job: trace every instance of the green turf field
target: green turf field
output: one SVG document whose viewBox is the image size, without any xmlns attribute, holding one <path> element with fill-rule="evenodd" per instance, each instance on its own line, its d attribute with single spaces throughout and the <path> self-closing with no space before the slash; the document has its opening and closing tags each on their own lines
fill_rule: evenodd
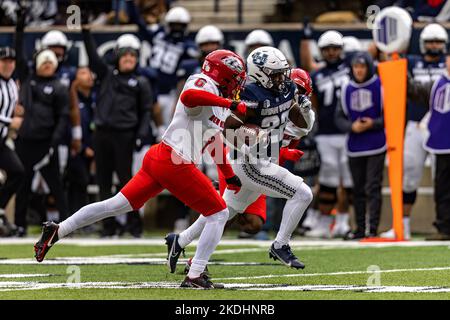
<svg viewBox="0 0 450 320">
<path fill-rule="evenodd" d="M 450 249 L 445 243 L 430 245 L 425 242 L 417 242 L 417 246 L 389 246 L 376 247 L 338 241 L 325 243 L 296 241 L 293 250 L 306 265 L 304 270 L 292 270 L 268 258 L 268 242 L 224 242 L 213 256 L 213 264 L 209 267 L 213 280 L 226 284 L 227 289 L 210 291 L 177 288 L 183 278 L 184 263 L 180 263 L 176 274 L 170 274 L 164 264 L 166 249 L 161 240 L 134 242 L 130 240 L 125 245 L 102 243 L 77 243 L 77 239 L 59 242 L 47 255 L 46 264 L 34 262 L 32 243 L 34 239 L 29 239 L 18 245 L 0 240 L 0 299 L 230 299 L 234 300 L 255 299 L 450 299 Z M 192 256 L 194 247 L 187 249 L 187 257 Z"/>
</svg>

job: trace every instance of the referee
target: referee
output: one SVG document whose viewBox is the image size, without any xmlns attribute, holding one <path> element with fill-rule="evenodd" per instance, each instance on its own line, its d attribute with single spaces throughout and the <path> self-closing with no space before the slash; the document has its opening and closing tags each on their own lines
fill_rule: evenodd
<svg viewBox="0 0 450 320">
<path fill-rule="evenodd" d="M 8 222 L 5 215 L 5 208 L 11 198 L 18 188 L 24 176 L 24 169 L 22 164 L 16 153 L 5 144 L 8 134 L 8 128 L 12 120 L 12 116 L 18 100 L 18 90 L 15 81 L 11 78 L 15 68 L 15 50 L 9 47 L 0 47 L 0 170 L 5 171 L 7 179 L 4 184 L 0 186 L 0 236 L 8 236 L 12 231 L 12 227 Z"/>
</svg>

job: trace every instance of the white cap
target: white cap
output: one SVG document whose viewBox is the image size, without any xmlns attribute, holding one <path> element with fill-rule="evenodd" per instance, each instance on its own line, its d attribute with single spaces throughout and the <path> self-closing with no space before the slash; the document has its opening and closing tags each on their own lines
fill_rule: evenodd
<svg viewBox="0 0 450 320">
<path fill-rule="evenodd" d="M 48 49 L 45 49 L 37 54 L 36 59 L 36 69 L 39 69 L 42 65 L 44 63 L 48 61 L 55 65 L 56 68 L 58 66 L 58 62 L 57 58 L 55 54 L 52 50 Z"/>
<path fill-rule="evenodd" d="M 245 40 L 245 45 L 248 47 L 254 45 L 259 44 L 267 46 L 273 46 L 273 40 L 271 35 L 266 31 L 261 29 L 258 29 L 253 31 L 249 34 L 248 35 Z"/>
<path fill-rule="evenodd" d="M 140 41 L 135 35 L 131 34 L 123 34 L 117 39 L 116 46 L 117 49 L 126 48 L 131 48 L 135 50 L 140 50 L 141 46 L 141 42 Z"/>
<path fill-rule="evenodd" d="M 164 20 L 167 24 L 172 23 L 178 23 L 189 24 L 191 20 L 191 16 L 189 12 L 189 11 L 182 7 L 174 7 L 169 10 L 165 16 Z"/>
<path fill-rule="evenodd" d="M 43 36 L 41 41 L 41 45 L 43 48 L 47 48 L 53 46 L 59 46 L 63 47 L 67 50 L 69 46 L 69 42 L 65 34 L 62 32 L 58 30 L 53 30 L 49 31 Z"/>
<path fill-rule="evenodd" d="M 321 49 L 325 47 L 332 46 L 334 46 L 343 47 L 344 43 L 342 34 L 334 30 L 329 30 L 322 34 L 319 38 L 318 43 L 318 47 Z"/>
<path fill-rule="evenodd" d="M 217 26 L 211 25 L 206 25 L 200 29 L 196 35 L 195 40 L 196 44 L 199 45 L 209 42 L 218 42 L 223 45 L 224 40 L 224 36 L 221 30 L 216 27 Z"/>
</svg>

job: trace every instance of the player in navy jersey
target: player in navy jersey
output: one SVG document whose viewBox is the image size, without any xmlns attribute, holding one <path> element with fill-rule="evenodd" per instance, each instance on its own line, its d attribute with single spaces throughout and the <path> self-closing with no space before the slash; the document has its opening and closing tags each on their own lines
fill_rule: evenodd
<svg viewBox="0 0 450 320">
<path fill-rule="evenodd" d="M 337 202 L 337 190 L 341 186 L 345 189 L 347 194 L 351 192 L 352 182 L 346 151 L 346 135 L 335 125 L 335 111 L 340 95 L 340 89 L 349 80 L 349 68 L 343 58 L 343 36 L 336 31 L 327 31 L 319 37 L 318 45 L 326 65 L 311 74 L 313 85 L 313 104 L 317 109 L 318 129 L 316 139 L 317 145 L 321 158 L 321 165 L 319 175 L 319 181 L 320 187 L 318 196 L 319 208 L 321 214 L 316 225 L 305 235 L 316 237 L 344 236 L 349 231 L 348 216 L 348 207 L 343 205 L 338 206 L 338 212 L 336 216 L 336 221 L 332 235 L 329 230 L 333 221 L 331 213 Z"/>
<path fill-rule="evenodd" d="M 404 146 L 404 174 L 403 179 L 404 239 L 410 239 L 410 217 L 422 176 L 428 152 L 423 146 L 427 131 L 421 128 L 420 123 L 424 118 L 427 113 L 428 107 L 428 103 L 424 104 L 408 97 L 407 111 L 406 116 L 407 123 L 406 128 Z M 414 81 L 426 85 L 430 85 L 442 75 L 446 74 L 445 61 L 445 55 L 447 51 L 448 37 L 447 32 L 443 27 L 438 24 L 433 23 L 426 26 L 422 31 L 420 35 L 420 45 L 421 55 L 411 55 L 407 56 L 408 64 L 408 72 Z M 393 228 L 381 234 L 382 237 L 389 238 L 394 238 L 395 234 Z"/>
<path fill-rule="evenodd" d="M 177 82 L 177 70 L 182 60 L 196 58 L 198 54 L 195 43 L 187 38 L 187 27 L 191 20 L 189 12 L 185 9 L 181 7 L 175 7 L 169 10 L 165 16 L 164 21 L 164 25 L 156 25 L 149 29 L 146 24 L 139 15 L 133 0 L 127 0 L 128 11 L 130 16 L 130 20 L 138 25 L 140 34 L 143 40 L 148 41 L 151 45 L 152 51 L 152 55 L 150 59 L 150 66 L 158 71 L 158 85 L 157 90 L 158 94 L 158 101 L 162 109 L 164 125 L 167 126 L 172 118 L 172 108 L 175 102 L 175 90 Z"/>
<path fill-rule="evenodd" d="M 225 122 L 225 136 L 233 147 L 230 154 L 233 170 L 243 184 L 238 194 L 227 187 L 223 196 L 230 212 L 229 221 L 239 214 L 244 213 L 249 206 L 263 194 L 273 197 L 286 199 L 280 228 L 276 238 L 269 251 L 270 257 L 280 260 L 283 264 L 296 269 L 304 268 L 304 264 L 293 254 L 289 245 L 290 239 L 304 212 L 312 200 L 312 193 L 310 188 L 304 183 L 302 178 L 293 174 L 286 169 L 278 165 L 280 149 L 284 134 L 284 130 L 290 119 L 296 127 L 310 129 L 314 121 L 314 113 L 311 109 L 311 103 L 306 96 L 298 96 L 295 84 L 289 80 L 290 67 L 284 55 L 278 49 L 266 46 L 254 50 L 247 59 L 247 65 L 250 82 L 245 87 L 240 96 L 247 106 L 247 112 L 244 117 L 234 113 L 228 116 Z M 176 246 L 183 248 L 199 235 L 206 221 L 201 216 L 195 223 L 177 237 Z M 257 135 L 256 139 L 259 143 L 248 145 L 244 143 L 236 145 L 232 142 L 235 136 L 246 130 L 244 124 L 254 124 L 263 129 Z M 271 139 L 262 138 L 267 134 Z"/>
</svg>

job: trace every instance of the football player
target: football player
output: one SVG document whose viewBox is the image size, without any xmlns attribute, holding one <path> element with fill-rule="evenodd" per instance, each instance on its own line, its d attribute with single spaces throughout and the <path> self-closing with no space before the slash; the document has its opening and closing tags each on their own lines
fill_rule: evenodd
<svg viewBox="0 0 450 320">
<path fill-rule="evenodd" d="M 205 223 L 202 229 L 197 250 L 188 274 L 182 283 L 181 287 L 204 288 L 218 288 L 222 286 L 212 283 L 204 271 L 208 260 L 220 240 L 229 215 L 229 211 L 224 200 L 218 195 L 211 182 L 196 166 L 205 150 L 215 143 L 221 148 L 216 150 L 215 160 L 221 161 L 220 167 L 224 174 L 230 190 L 239 191 L 241 183 L 228 163 L 223 158 L 223 143 L 219 136 L 230 110 L 242 114 L 246 114 L 246 103 L 235 100 L 246 79 L 245 63 L 240 56 L 228 50 L 217 50 L 207 56 L 201 73 L 190 76 L 180 97 L 174 117 L 163 137 L 163 141 L 155 145 L 147 152 L 140 170 L 117 195 L 104 201 L 90 204 L 82 208 L 60 224 L 49 222 L 44 223 L 41 237 L 35 245 L 35 257 L 40 263 L 55 242 L 78 229 L 110 216 L 114 216 L 141 208 L 148 199 L 154 197 L 165 189 L 188 206 L 203 215 Z"/>
<path fill-rule="evenodd" d="M 342 185 L 348 195 L 351 191 L 352 183 L 346 152 L 346 135 L 337 128 L 334 121 L 335 111 L 340 95 L 340 88 L 349 80 L 349 69 L 343 58 L 343 49 L 344 43 L 342 35 L 338 31 L 331 30 L 322 34 L 318 41 L 318 45 L 325 62 L 324 66 L 312 73 L 312 78 L 314 93 L 312 98 L 313 104 L 317 108 L 318 122 L 318 128 L 316 140 L 321 159 L 321 165 L 319 175 L 319 188 L 318 199 L 321 215 L 315 227 L 306 233 L 307 236 L 320 237 L 343 236 L 350 231 L 348 209 L 345 205 L 339 206 L 333 233 L 330 232 L 333 219 L 331 213 L 338 200 L 337 190 Z"/>
<path fill-rule="evenodd" d="M 311 103 L 308 98 L 303 95 L 296 104 L 296 86 L 289 79 L 290 67 L 284 55 L 278 49 L 271 47 L 260 47 L 252 52 L 247 59 L 248 72 L 251 83 L 247 84 L 241 95 L 241 100 L 246 101 L 247 111 L 245 116 L 232 113 L 225 122 L 225 135 L 228 141 L 234 141 L 234 130 L 245 130 L 245 124 L 253 124 L 268 132 L 270 137 L 270 143 L 264 145 L 264 141 L 255 147 L 261 151 L 255 154 L 250 146 L 246 144 L 237 147 L 240 151 L 230 153 L 233 170 L 242 182 L 242 188 L 237 194 L 227 187 L 223 196 L 230 211 L 230 217 L 243 212 L 262 194 L 273 197 L 288 199 L 284 208 L 280 229 L 276 238 L 269 251 L 270 257 L 280 260 L 283 264 L 296 269 L 304 268 L 304 264 L 293 254 L 289 245 L 290 237 L 297 226 L 304 212 L 312 200 L 312 193 L 301 177 L 296 176 L 277 164 L 285 127 L 290 119 L 296 127 L 310 130 L 314 122 L 314 113 L 311 109 Z M 198 236 L 204 225 L 205 219 L 201 216 L 192 226 L 173 239 L 169 263 L 175 267 L 178 258 L 183 249 Z"/>
<path fill-rule="evenodd" d="M 195 43 L 187 39 L 187 28 L 191 20 L 190 14 L 184 7 L 172 7 L 166 14 L 164 18 L 164 24 L 158 25 L 153 29 L 148 28 L 144 20 L 140 17 L 137 9 L 134 0 L 127 0 L 128 11 L 130 15 L 130 20 L 138 25 L 143 40 L 147 40 L 152 45 L 152 55 L 150 59 L 150 66 L 158 71 L 158 86 L 156 90 L 158 93 L 158 101 L 163 113 L 163 120 L 166 127 L 170 123 L 172 116 L 172 108 L 176 99 L 175 92 L 177 81 L 177 70 L 181 62 L 186 59 L 196 58 L 198 54 Z"/>
<path fill-rule="evenodd" d="M 409 240 L 411 235 L 410 228 L 410 217 L 413 206 L 416 200 L 417 192 L 423 173 L 424 166 L 428 153 L 424 148 L 424 142 L 426 138 L 426 130 L 421 128 L 420 123 L 424 118 L 427 112 L 427 106 L 416 102 L 414 99 L 408 99 L 406 118 L 407 120 L 404 145 L 404 163 L 403 186 L 403 200 L 404 216 L 403 220 L 404 230 L 404 239 Z M 426 26 L 419 35 L 421 55 L 411 55 L 407 56 L 408 64 L 408 72 L 415 81 L 425 85 L 431 84 L 435 81 L 442 75 L 446 74 L 445 62 L 447 49 L 448 39 L 447 31 L 439 24 L 433 23 Z M 395 233 L 392 228 L 379 236 L 386 238 L 395 238 Z"/>
</svg>

